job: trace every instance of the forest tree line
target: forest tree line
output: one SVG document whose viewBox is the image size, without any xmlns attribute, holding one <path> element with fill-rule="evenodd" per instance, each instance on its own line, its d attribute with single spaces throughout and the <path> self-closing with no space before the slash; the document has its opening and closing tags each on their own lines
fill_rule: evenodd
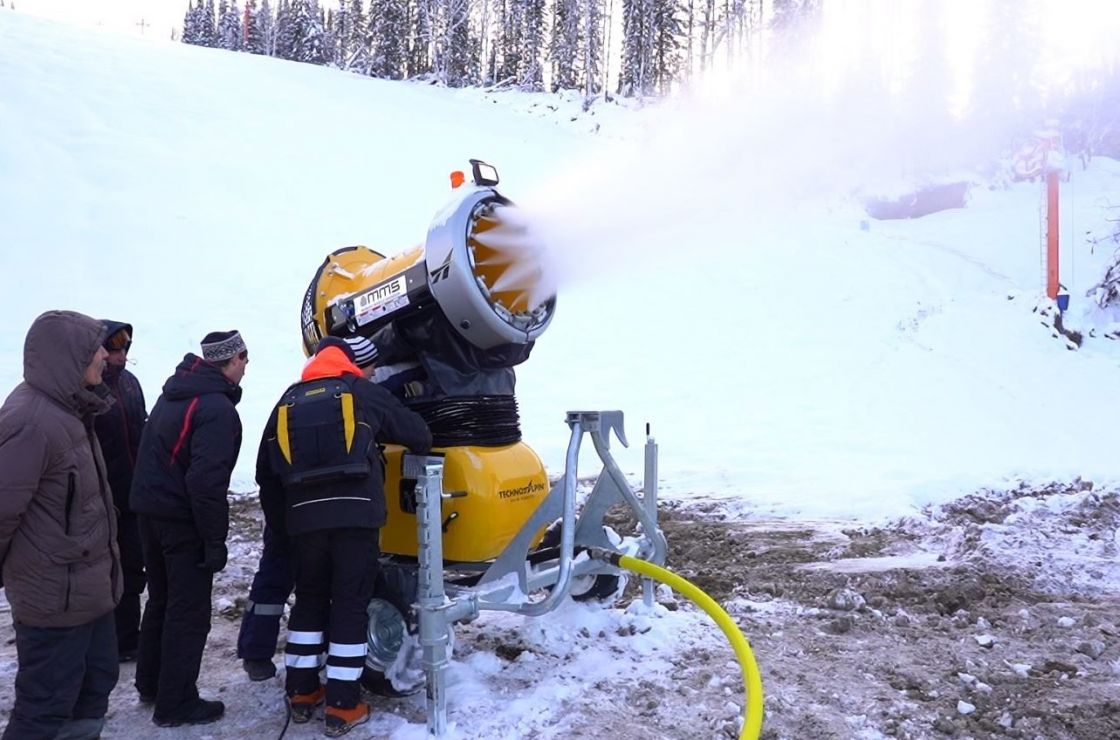
<svg viewBox="0 0 1120 740">
<path fill-rule="evenodd" d="M 429 79 L 451 86 L 508 87 L 531 91 L 575 90 L 590 98 L 607 92 L 627 96 L 662 95 L 718 59 L 726 62 L 745 52 L 751 31 L 765 27 L 780 30 L 813 16 L 820 0 L 769 0 L 764 7 L 763 0 L 372 0 L 335 0 L 328 5 L 317 0 L 245 0 L 243 7 L 233 0 L 192 0 L 185 15 L 182 42 L 334 67 L 385 79 Z"/>
</svg>

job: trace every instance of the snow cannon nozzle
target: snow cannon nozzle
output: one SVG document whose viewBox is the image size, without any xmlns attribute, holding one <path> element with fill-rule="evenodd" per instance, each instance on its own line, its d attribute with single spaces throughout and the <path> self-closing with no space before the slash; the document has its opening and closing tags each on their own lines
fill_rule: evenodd
<svg viewBox="0 0 1120 740">
<path fill-rule="evenodd" d="M 417 331 L 417 322 L 437 322 L 448 327 L 454 338 L 482 352 L 510 345 L 529 345 L 542 334 L 551 321 L 555 308 L 555 282 L 542 245 L 523 212 L 494 188 L 499 180 L 497 169 L 481 160 L 471 159 L 471 183 L 460 170 L 451 173 L 452 198 L 433 218 L 423 244 L 389 257 L 361 245 L 336 250 L 322 265 L 305 295 L 301 320 L 305 351 L 310 354 L 323 336 L 372 336 L 387 325 Z"/>
</svg>

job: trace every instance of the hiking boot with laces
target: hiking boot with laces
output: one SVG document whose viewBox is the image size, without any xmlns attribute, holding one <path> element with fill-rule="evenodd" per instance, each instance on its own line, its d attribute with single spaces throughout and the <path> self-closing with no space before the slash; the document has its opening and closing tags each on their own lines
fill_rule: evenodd
<svg viewBox="0 0 1120 740">
<path fill-rule="evenodd" d="M 300 724 L 307 723 L 312 719 L 316 708 L 323 703 L 325 696 L 325 690 L 322 686 L 312 692 L 304 694 L 295 694 L 288 697 L 292 723 Z"/>
<path fill-rule="evenodd" d="M 325 711 L 325 725 L 324 734 L 329 737 L 338 737 L 344 735 L 357 726 L 366 722 L 370 719 L 370 705 L 364 702 L 359 702 L 354 708 L 327 707 Z"/>
</svg>

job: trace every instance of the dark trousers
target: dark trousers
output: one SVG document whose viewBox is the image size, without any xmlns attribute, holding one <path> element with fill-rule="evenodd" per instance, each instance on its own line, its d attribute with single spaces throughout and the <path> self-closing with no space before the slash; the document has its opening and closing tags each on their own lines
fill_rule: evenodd
<svg viewBox="0 0 1120 740">
<path fill-rule="evenodd" d="M 263 534 L 263 550 L 252 584 L 249 597 L 250 603 L 243 616 L 238 638 L 237 651 L 238 658 L 252 660 L 270 660 L 276 651 L 281 617 L 286 603 L 294 587 L 294 578 L 286 542 L 275 536 L 266 524 Z"/>
<path fill-rule="evenodd" d="M 203 557 L 203 542 L 191 522 L 162 519 L 139 515 L 139 525 L 148 579 L 149 596 L 142 619 L 135 683 L 140 695 L 155 696 L 155 716 L 166 717 L 198 698 L 196 683 L 210 625 L 213 574 L 199 567 Z"/>
<path fill-rule="evenodd" d="M 123 579 L 123 595 L 115 611 L 116 629 L 119 652 L 133 651 L 138 648 L 139 632 L 141 616 L 140 598 L 145 588 L 146 582 L 139 528 L 136 515 L 129 512 L 122 512 L 118 518 L 118 544 L 120 553 Z"/>
<path fill-rule="evenodd" d="M 327 652 L 327 705 L 351 709 L 358 704 L 360 694 L 358 682 L 365 663 L 368 617 L 366 611 L 374 588 L 378 555 L 378 529 L 347 528 L 318 531 L 290 537 L 295 580 L 296 600 L 289 619 L 289 633 L 286 651 L 286 688 L 289 695 L 310 693 L 319 686 L 319 667 L 323 653 Z M 325 633 L 329 633 L 329 646 L 325 640 Z"/>
<path fill-rule="evenodd" d="M 3 736 L 4 740 L 25 740 L 52 739 L 56 736 L 98 738 L 107 710 L 109 696 L 118 679 L 118 662 L 113 613 L 107 614 L 87 624 L 69 628 L 41 628 L 15 623 L 18 668 L 15 680 L 15 705 Z"/>
</svg>

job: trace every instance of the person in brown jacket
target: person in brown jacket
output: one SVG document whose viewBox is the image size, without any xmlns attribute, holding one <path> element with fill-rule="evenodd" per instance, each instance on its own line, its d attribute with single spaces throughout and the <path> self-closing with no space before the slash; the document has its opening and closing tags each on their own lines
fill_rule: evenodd
<svg viewBox="0 0 1120 740">
<path fill-rule="evenodd" d="M 105 332 L 100 321 L 72 311 L 48 311 L 34 320 L 24 344 L 24 379 L 0 406 L 0 554 L 3 582 L 12 611 L 18 658 L 14 706 L 3 739 L 97 738 L 103 728 L 109 696 L 119 677 L 114 608 L 123 593 L 113 501 L 93 423 L 94 416 L 108 409 L 111 402 L 98 392 L 107 353 L 102 346 Z"/>
</svg>

